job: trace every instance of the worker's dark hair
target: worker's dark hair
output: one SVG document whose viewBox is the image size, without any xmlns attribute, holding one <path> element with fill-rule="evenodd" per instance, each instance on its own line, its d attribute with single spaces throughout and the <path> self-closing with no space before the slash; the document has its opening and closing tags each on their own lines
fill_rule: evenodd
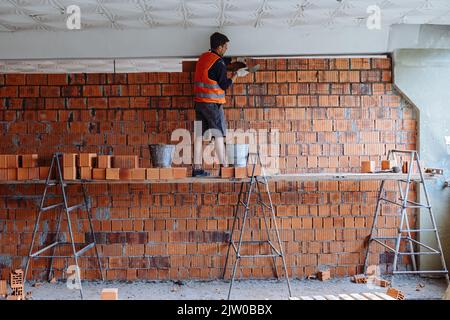
<svg viewBox="0 0 450 320">
<path fill-rule="evenodd" d="M 223 45 L 229 41 L 228 37 L 223 34 L 222 34 L 218 32 L 214 32 L 210 37 L 210 43 L 211 49 L 215 49 L 218 47 Z"/>
</svg>

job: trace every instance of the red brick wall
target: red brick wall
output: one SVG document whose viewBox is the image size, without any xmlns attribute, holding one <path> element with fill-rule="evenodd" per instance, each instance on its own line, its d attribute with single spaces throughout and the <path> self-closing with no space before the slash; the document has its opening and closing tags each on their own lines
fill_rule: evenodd
<svg viewBox="0 0 450 320">
<path fill-rule="evenodd" d="M 416 148 L 416 123 L 414 111 L 392 87 L 390 59 L 355 59 L 285 59 L 259 60 L 262 71 L 239 80 L 228 93 L 226 111 L 229 128 L 276 128 L 280 130 L 281 172 L 358 172 L 361 160 L 381 160 L 391 148 Z M 2 133 L 0 153 L 38 153 L 46 162 L 56 150 L 140 155 L 143 167 L 149 165 L 147 143 L 168 142 L 172 130 L 180 127 L 192 130 L 194 117 L 191 93 L 191 73 L 140 73 L 135 74 L 100 74 L 36 75 L 0 74 L 0 129 Z M 222 271 L 233 207 L 237 199 L 238 184 L 217 185 L 198 184 L 112 185 L 91 185 L 88 189 L 93 204 L 94 224 L 99 240 L 103 263 L 109 279 L 205 279 L 218 278 Z M 330 266 L 334 275 L 348 275 L 361 271 L 364 255 L 364 240 L 370 231 L 378 182 L 304 182 L 271 184 L 282 239 L 285 244 L 290 275 L 300 277 L 311 273 L 323 266 Z M 37 200 L 21 199 L 17 195 L 36 196 L 42 192 L 43 186 L 0 186 L 0 265 L 4 278 L 9 269 L 24 265 L 35 217 Z M 256 278 L 273 276 L 270 259 L 243 261 L 243 276 Z M 40 244 L 50 241 L 55 225 L 55 214 L 48 213 L 38 240 Z M 83 278 L 97 278 L 95 259 L 81 258 Z M 80 213 L 80 221 L 75 227 L 77 240 L 85 240 L 86 217 Z M 38 278 L 44 276 L 47 260 L 34 260 L 33 277 Z M 58 276 L 73 262 L 60 259 L 55 261 Z M 249 224 L 254 238 L 258 237 L 260 218 L 252 218 Z M 390 262 L 391 258 L 378 250 L 381 255 L 373 255 L 372 264 Z M 380 219 L 390 228 L 396 226 L 395 217 L 383 215 Z M 80 188 L 74 185 L 69 192 L 74 202 L 80 199 Z"/>
</svg>

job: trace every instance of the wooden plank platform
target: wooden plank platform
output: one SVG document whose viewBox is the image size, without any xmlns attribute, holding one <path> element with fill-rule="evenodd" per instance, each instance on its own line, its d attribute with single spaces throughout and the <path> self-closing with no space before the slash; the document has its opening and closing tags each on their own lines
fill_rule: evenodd
<svg viewBox="0 0 450 320">
<path fill-rule="evenodd" d="M 371 293 L 360 293 L 362 294 L 354 293 L 349 294 L 327 295 L 302 296 L 298 297 L 290 297 L 290 300 L 337 300 L 358 301 L 381 300 L 398 300 L 391 297 L 384 293 L 378 292 L 373 292 Z"/>
<path fill-rule="evenodd" d="M 406 174 L 398 173 L 399 174 L 391 173 L 307 173 L 303 174 L 281 174 L 266 177 L 269 182 L 280 182 L 285 181 L 289 182 L 302 181 L 353 181 L 376 180 L 391 180 L 395 181 L 402 180 L 406 180 L 407 176 Z M 166 184 L 215 183 L 237 183 L 249 181 L 250 178 L 239 179 L 231 178 L 209 177 L 189 177 L 181 179 L 159 180 L 73 180 L 66 180 L 66 184 L 78 184 L 82 183 L 87 184 Z M 2 180 L 0 184 L 45 184 L 45 180 L 16 180 L 10 181 Z M 425 179 L 430 180 L 435 179 L 435 175 L 429 174 L 424 174 Z M 420 180 L 419 174 L 415 174 L 411 177 L 416 181 Z"/>
</svg>

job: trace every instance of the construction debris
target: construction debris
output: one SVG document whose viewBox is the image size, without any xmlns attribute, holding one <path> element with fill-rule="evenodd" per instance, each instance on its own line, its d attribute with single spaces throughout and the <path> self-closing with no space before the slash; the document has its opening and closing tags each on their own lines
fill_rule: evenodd
<svg viewBox="0 0 450 320">
<path fill-rule="evenodd" d="M 57 281 L 55 277 L 53 277 L 50 281 L 50 283 L 54 284 L 58 282 Z"/>
<path fill-rule="evenodd" d="M 317 279 L 317 275 L 313 274 L 309 275 L 307 277 L 308 280 L 314 279 Z"/>
<path fill-rule="evenodd" d="M 106 288 L 102 290 L 101 295 L 101 300 L 118 300 L 118 288 Z"/>
<path fill-rule="evenodd" d="M 380 278 L 375 278 L 373 281 L 374 284 L 379 286 L 382 287 L 389 287 L 391 284 L 392 283 L 388 281 Z"/>
<path fill-rule="evenodd" d="M 365 283 L 367 283 L 367 277 L 363 274 L 359 274 L 357 275 L 353 275 L 355 276 L 351 277 L 351 281 L 358 284 Z"/>
<path fill-rule="evenodd" d="M 10 296 L 8 296 L 9 301 L 10 300 L 21 300 L 25 298 L 24 291 L 23 270 L 21 269 L 17 269 L 10 273 L 10 286 L 12 290 L 12 295 L 10 295 L 16 297 L 14 298 L 9 299 Z"/>
<path fill-rule="evenodd" d="M 421 283 L 418 283 L 416 286 L 416 291 L 420 291 L 425 285 Z"/>
<path fill-rule="evenodd" d="M 4 298 L 6 297 L 8 293 L 7 286 L 7 281 L 5 280 L 0 280 L 0 297 Z"/>
<path fill-rule="evenodd" d="M 323 271 L 319 271 L 317 274 L 317 278 L 322 281 L 329 280 L 331 277 L 330 270 L 327 270 Z"/>
<path fill-rule="evenodd" d="M 37 282 L 33 284 L 32 287 L 36 287 L 36 288 L 41 286 L 43 284 L 39 282 Z"/>
<path fill-rule="evenodd" d="M 405 296 L 403 292 L 397 289 L 393 288 L 388 288 L 386 294 L 398 300 L 404 300 L 405 298 Z"/>
</svg>

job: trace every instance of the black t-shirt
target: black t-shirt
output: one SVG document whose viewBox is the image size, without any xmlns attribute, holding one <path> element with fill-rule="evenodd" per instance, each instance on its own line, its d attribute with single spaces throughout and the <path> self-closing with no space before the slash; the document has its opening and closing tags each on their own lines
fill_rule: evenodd
<svg viewBox="0 0 450 320">
<path fill-rule="evenodd" d="M 231 63 L 231 58 L 226 58 L 222 57 L 212 50 L 211 52 L 219 56 L 220 58 L 212 65 L 208 71 L 208 76 L 211 80 L 215 80 L 221 88 L 221 89 L 226 90 L 232 85 L 232 80 L 227 78 L 227 70 L 226 66 Z"/>
</svg>

